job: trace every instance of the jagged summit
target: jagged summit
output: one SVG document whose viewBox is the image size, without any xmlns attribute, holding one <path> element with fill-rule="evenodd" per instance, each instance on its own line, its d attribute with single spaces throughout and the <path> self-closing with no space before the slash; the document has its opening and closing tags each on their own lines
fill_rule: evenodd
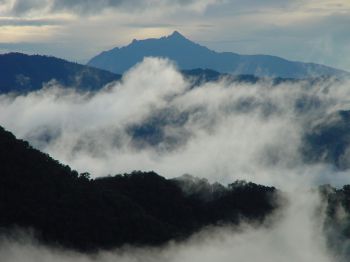
<svg viewBox="0 0 350 262">
<path fill-rule="evenodd" d="M 192 42 L 183 35 L 177 31 L 175 30 L 174 32 L 169 35 L 158 38 L 139 39 L 133 39 L 131 43 L 128 45 L 124 47 L 124 48 L 135 45 L 138 45 L 149 42 L 162 41 L 171 42 L 186 41 L 194 44 L 196 44 Z M 114 49 L 118 49 L 120 48 L 116 48 Z"/>
<path fill-rule="evenodd" d="M 176 30 L 166 38 L 171 39 L 186 39 L 187 41 L 187 38 L 177 31 Z"/>
<path fill-rule="evenodd" d="M 183 35 L 176 30 L 174 31 L 173 32 L 170 36 L 177 37 L 183 37 Z"/>
</svg>

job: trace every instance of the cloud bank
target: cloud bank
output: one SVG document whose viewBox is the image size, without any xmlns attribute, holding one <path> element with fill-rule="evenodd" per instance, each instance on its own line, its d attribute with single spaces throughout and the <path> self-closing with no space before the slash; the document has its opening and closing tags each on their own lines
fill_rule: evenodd
<svg viewBox="0 0 350 262">
<path fill-rule="evenodd" d="M 48 248 L 38 244 L 30 238 L 16 237 L 2 239 L 0 246 L 0 259 L 5 262 L 24 261 L 79 261 L 83 262 L 98 261 L 222 261 L 270 261 L 275 262 L 308 261 L 341 261 L 341 253 L 338 258 L 328 250 L 323 228 L 323 206 L 317 194 L 309 191 L 310 187 L 324 183 L 339 185 L 349 183 L 348 171 L 336 172 L 330 165 L 305 163 L 300 152 L 303 135 L 312 127 L 336 111 L 349 109 L 349 82 L 345 81 L 329 80 L 310 83 L 309 81 L 285 82 L 275 85 L 267 80 L 253 84 L 232 82 L 225 78 L 215 82 L 203 83 L 193 88 L 192 82 L 182 76 L 171 62 L 156 58 L 147 58 L 128 72 L 121 81 L 108 86 L 96 93 L 79 93 L 72 89 L 61 88 L 53 82 L 40 91 L 18 96 L 0 95 L 0 124 L 21 138 L 29 140 L 31 144 L 81 172 L 89 171 L 94 177 L 136 170 L 154 170 L 167 177 L 174 177 L 187 173 L 225 183 L 240 179 L 246 179 L 258 183 L 275 185 L 283 189 L 289 201 L 282 210 L 272 216 L 265 226 L 259 227 L 244 224 L 234 227 L 223 227 L 206 229 L 185 242 L 171 243 L 163 247 L 149 248 L 125 247 L 108 252 L 102 251 L 91 256 L 64 250 Z"/>
<path fill-rule="evenodd" d="M 266 80 L 255 84 L 243 83 L 233 83 L 224 79 L 218 82 L 204 83 L 193 89 L 190 81 L 184 78 L 170 61 L 153 58 L 148 58 L 127 73 L 121 82 L 109 86 L 95 94 L 78 93 L 71 89 L 64 89 L 52 84 L 37 92 L 15 97 L 4 95 L 0 97 L 0 124 L 21 138 L 28 140 L 36 147 L 81 172 L 88 171 L 94 176 L 101 176 L 137 170 L 153 170 L 167 177 L 175 177 L 187 173 L 207 178 L 213 181 L 230 182 L 236 179 L 244 179 L 264 184 L 277 186 L 326 183 L 341 184 L 347 183 L 347 172 L 338 172 L 334 174 L 332 167 L 324 164 L 314 165 L 305 164 L 300 153 L 304 134 L 325 117 L 339 110 L 349 108 L 347 82 L 338 82 L 330 80 L 313 84 L 306 82 L 284 82 L 276 86 Z"/>
</svg>

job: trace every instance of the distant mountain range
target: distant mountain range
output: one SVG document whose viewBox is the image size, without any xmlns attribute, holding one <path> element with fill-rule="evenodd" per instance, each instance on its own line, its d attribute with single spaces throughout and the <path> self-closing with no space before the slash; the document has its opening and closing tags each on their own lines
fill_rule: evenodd
<svg viewBox="0 0 350 262">
<path fill-rule="evenodd" d="M 254 75 L 260 77 L 303 78 L 325 76 L 340 76 L 349 75 L 348 72 L 318 64 L 289 61 L 279 57 L 267 55 L 241 55 L 230 52 L 216 52 L 193 42 L 183 36 L 179 32 L 175 31 L 171 35 L 157 39 L 134 40 L 129 45 L 119 48 L 117 47 L 93 57 L 88 63 L 88 65 L 110 71 L 115 73 L 122 74 L 144 58 L 149 56 L 158 57 L 164 57 L 174 61 L 181 70 L 202 69 L 211 69 L 223 73 L 227 73 L 237 75 Z"/>
<path fill-rule="evenodd" d="M 41 89 L 44 83 L 54 80 L 58 83 L 66 87 L 73 87 L 79 90 L 91 91 L 92 90 L 98 90 L 108 83 L 121 79 L 121 76 L 107 71 L 75 63 L 69 62 L 65 60 L 53 57 L 34 55 L 27 55 L 20 53 L 10 53 L 6 54 L 0 55 L 0 70 L 1 74 L 0 81 L 0 93 L 6 93 L 10 92 L 23 93 Z"/>
<path fill-rule="evenodd" d="M 120 80 L 123 73 L 148 56 L 166 57 L 176 62 L 182 74 L 191 80 L 194 86 L 203 82 L 214 81 L 224 77 L 232 81 L 254 83 L 266 77 L 274 79 L 274 83 L 279 83 L 285 81 L 291 81 L 303 78 L 313 79 L 336 76 L 337 77 L 350 76 L 347 72 L 329 67 L 310 63 L 292 62 L 278 57 L 261 55 L 240 55 L 228 52 L 220 53 L 210 50 L 187 39 L 179 33 L 175 31 L 172 35 L 158 39 L 134 40 L 130 45 L 120 48 L 115 48 L 109 51 L 103 52 L 89 61 L 88 65 L 82 65 L 51 56 L 33 55 L 28 55 L 20 53 L 10 53 L 0 55 L 0 93 L 25 93 L 41 89 L 44 84 L 53 80 L 64 87 L 71 87 L 83 91 L 95 91 L 114 81 Z"/>
<path fill-rule="evenodd" d="M 62 59 L 50 56 L 34 55 L 28 55 L 20 53 L 10 53 L 0 55 L 0 70 L 1 74 L 0 81 L 0 93 L 14 93 L 21 94 L 38 90 L 42 88 L 47 82 L 54 81 L 64 87 L 71 87 L 80 91 L 95 91 L 99 90 L 109 83 L 120 80 L 122 76 L 105 70 L 98 69 L 93 67 L 70 62 Z M 198 69 L 182 70 L 181 73 L 195 86 L 207 81 L 216 81 L 223 77 L 225 77 L 231 81 L 242 82 L 249 82 L 254 83 L 262 79 L 251 75 L 244 75 L 234 76 L 227 74 L 220 73 L 216 71 L 208 69 Z M 276 83 L 292 79 L 288 79 L 276 78 L 274 81 Z"/>
<path fill-rule="evenodd" d="M 25 93 L 41 89 L 45 83 L 53 80 L 64 87 L 72 87 L 78 90 L 87 91 L 94 91 L 100 89 L 109 83 L 120 80 L 122 74 L 144 58 L 150 56 L 166 57 L 176 62 L 183 75 L 191 79 L 195 85 L 208 81 L 215 81 L 224 76 L 232 81 L 255 83 L 262 78 L 274 78 L 275 83 L 303 78 L 316 79 L 320 77 L 337 77 L 350 76 L 350 73 L 329 67 L 310 63 L 293 62 L 278 57 L 261 55 L 240 55 L 228 52 L 220 53 L 210 50 L 187 39 L 179 33 L 175 31 L 172 35 L 158 39 L 134 40 L 130 45 L 120 48 L 115 48 L 109 51 L 103 52 L 89 61 L 88 65 L 82 65 L 51 56 L 33 55 L 28 55 L 20 53 L 10 53 L 0 55 L 0 93 Z"/>
</svg>

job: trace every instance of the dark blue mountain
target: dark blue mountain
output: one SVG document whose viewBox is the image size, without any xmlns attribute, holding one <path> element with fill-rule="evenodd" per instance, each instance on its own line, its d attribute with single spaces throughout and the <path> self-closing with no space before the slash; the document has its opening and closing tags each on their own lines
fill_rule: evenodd
<svg viewBox="0 0 350 262">
<path fill-rule="evenodd" d="M 45 83 L 54 80 L 65 87 L 72 87 L 81 91 L 96 91 L 100 89 L 110 82 L 116 81 L 121 79 L 121 75 L 112 73 L 108 71 L 99 69 L 89 66 L 82 65 L 54 57 L 35 55 L 28 55 L 20 53 L 9 53 L 0 55 L 0 94 L 3 93 L 15 92 L 20 94 L 41 89 Z M 194 87 L 204 82 L 220 80 L 220 78 L 225 77 L 230 80 L 240 82 L 242 81 L 255 83 L 260 79 L 252 75 L 246 75 L 234 76 L 207 69 L 182 70 L 181 73 L 193 83 Z M 288 79 L 281 79 L 282 82 Z"/>
<path fill-rule="evenodd" d="M 169 36 L 157 39 L 135 40 L 127 46 L 120 48 L 117 47 L 111 50 L 103 52 L 90 60 L 88 65 L 107 70 L 112 72 L 121 74 L 146 57 L 152 56 L 155 57 L 165 57 L 176 62 L 178 66 L 181 70 L 189 70 L 198 68 L 215 70 L 221 73 L 228 73 L 236 75 L 251 75 L 267 77 L 300 78 L 326 76 L 341 76 L 350 74 L 344 71 L 325 66 L 312 63 L 306 63 L 289 61 L 279 57 L 266 55 L 241 55 L 229 52 L 216 52 L 189 40 L 176 31 Z"/>
<path fill-rule="evenodd" d="M 16 92 L 19 93 L 34 91 L 42 88 L 43 84 L 52 80 L 56 80 L 60 84 L 64 86 L 78 88 L 76 89 L 86 91 L 97 90 L 101 88 L 106 84 L 120 79 L 120 76 L 110 72 L 75 63 L 69 62 L 65 60 L 53 57 L 34 55 L 27 55 L 19 53 L 10 53 L 6 54 L 0 55 L 0 93 Z"/>
</svg>

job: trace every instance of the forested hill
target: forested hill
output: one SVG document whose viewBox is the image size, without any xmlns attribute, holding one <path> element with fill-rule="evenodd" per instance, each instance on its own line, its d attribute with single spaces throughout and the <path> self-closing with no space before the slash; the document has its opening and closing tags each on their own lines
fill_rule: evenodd
<svg viewBox="0 0 350 262">
<path fill-rule="evenodd" d="M 20 53 L 10 53 L 0 55 L 0 93 L 14 92 L 19 93 L 34 91 L 42 88 L 43 84 L 53 80 L 66 87 L 73 87 L 79 90 L 88 91 L 101 89 L 105 85 L 109 83 L 120 79 L 122 76 L 111 73 L 107 71 L 75 63 L 69 62 L 65 60 L 53 57 L 37 55 L 28 55 Z"/>
<path fill-rule="evenodd" d="M 34 229 L 37 238 L 45 244 L 62 246 L 83 251 L 91 251 L 116 247 L 124 244 L 151 245 L 162 244 L 172 239 L 184 239 L 205 226 L 232 223 L 238 223 L 240 218 L 260 223 L 269 214 L 277 208 L 277 204 L 274 200 L 277 193 L 275 188 L 238 181 L 228 186 L 217 184 L 210 184 L 205 180 L 186 176 L 176 179 L 166 179 L 153 172 L 138 172 L 95 179 L 90 179 L 88 174 L 80 174 L 30 146 L 27 142 L 16 139 L 11 133 L 0 127 L 0 233 L 5 234 L 14 229 Z"/>
</svg>

